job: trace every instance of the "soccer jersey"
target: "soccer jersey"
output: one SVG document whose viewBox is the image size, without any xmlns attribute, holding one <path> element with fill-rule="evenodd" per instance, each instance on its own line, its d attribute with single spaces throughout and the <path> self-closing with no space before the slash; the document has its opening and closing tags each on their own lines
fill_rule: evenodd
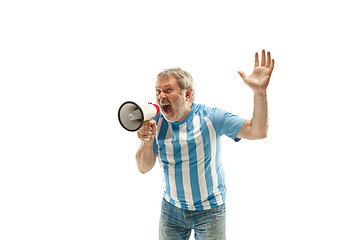
<svg viewBox="0 0 360 240">
<path fill-rule="evenodd" d="M 239 141 L 236 137 L 245 121 L 246 120 L 223 110 L 216 108 L 211 108 L 201 104 L 193 104 L 189 114 L 182 122 L 169 122 L 159 113 L 154 119 L 157 123 L 157 127 L 153 147 L 154 153 L 158 158 L 162 171 L 164 186 L 164 199 L 170 203 L 182 209 L 195 210 L 207 210 L 221 205 L 224 203 L 226 195 L 224 172 L 220 159 L 220 136 L 225 135 L 233 139 Z"/>
</svg>

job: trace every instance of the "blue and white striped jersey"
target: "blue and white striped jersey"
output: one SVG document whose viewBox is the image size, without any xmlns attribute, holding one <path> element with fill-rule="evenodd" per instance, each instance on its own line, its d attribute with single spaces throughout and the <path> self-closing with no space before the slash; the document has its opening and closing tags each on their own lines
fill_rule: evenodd
<svg viewBox="0 0 360 240">
<path fill-rule="evenodd" d="M 153 148 L 154 152 L 157 156 L 162 169 L 164 186 L 164 199 L 170 203 L 182 209 L 197 210 L 207 210 L 221 205 L 225 202 L 226 192 L 224 174 L 223 168 L 220 161 L 220 136 L 225 135 L 235 140 L 237 135 L 246 120 L 223 110 L 216 108 L 211 108 L 201 104 L 193 104 L 191 111 L 187 117 L 181 122 L 169 122 L 159 113 L 154 119 L 157 123 L 157 128 Z"/>
</svg>

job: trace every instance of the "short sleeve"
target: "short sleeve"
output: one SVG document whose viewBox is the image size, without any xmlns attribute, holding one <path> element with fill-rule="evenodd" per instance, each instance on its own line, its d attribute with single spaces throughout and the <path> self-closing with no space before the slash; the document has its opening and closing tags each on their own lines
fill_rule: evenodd
<svg viewBox="0 0 360 240">
<path fill-rule="evenodd" d="M 237 136 L 241 128 L 245 122 L 247 120 L 240 117 L 229 112 L 227 112 L 221 109 L 215 109 L 214 114 L 214 119 L 216 123 L 218 129 L 216 130 L 218 131 L 220 135 L 225 135 L 232 139 L 236 140 L 234 141 L 238 141 L 240 140 Z"/>
</svg>

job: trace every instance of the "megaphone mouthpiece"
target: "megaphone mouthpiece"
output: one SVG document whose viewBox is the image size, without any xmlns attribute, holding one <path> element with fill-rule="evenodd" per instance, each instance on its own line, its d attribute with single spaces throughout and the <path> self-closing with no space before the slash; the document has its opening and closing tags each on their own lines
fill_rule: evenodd
<svg viewBox="0 0 360 240">
<path fill-rule="evenodd" d="M 158 105 L 152 103 L 148 103 L 147 105 L 140 106 L 137 104 L 131 101 L 127 101 L 120 106 L 118 113 L 118 118 L 120 123 L 123 128 L 129 131 L 136 131 L 141 128 L 142 125 L 144 121 L 146 121 L 150 120 L 154 117 L 159 113 L 160 109 Z"/>
</svg>

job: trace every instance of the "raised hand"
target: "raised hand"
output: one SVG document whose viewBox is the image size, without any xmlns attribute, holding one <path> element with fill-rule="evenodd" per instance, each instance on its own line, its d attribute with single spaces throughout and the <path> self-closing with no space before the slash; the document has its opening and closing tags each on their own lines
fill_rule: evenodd
<svg viewBox="0 0 360 240">
<path fill-rule="evenodd" d="M 245 75 L 245 73 L 241 71 L 237 71 L 247 85 L 255 92 L 262 93 L 266 93 L 266 90 L 269 83 L 270 77 L 272 73 L 275 64 L 274 59 L 271 59 L 271 55 L 269 51 L 267 52 L 267 56 L 265 56 L 265 50 L 262 50 L 261 64 L 259 67 L 259 59 L 258 52 L 255 53 L 255 63 L 253 72 L 249 77 Z"/>
</svg>

